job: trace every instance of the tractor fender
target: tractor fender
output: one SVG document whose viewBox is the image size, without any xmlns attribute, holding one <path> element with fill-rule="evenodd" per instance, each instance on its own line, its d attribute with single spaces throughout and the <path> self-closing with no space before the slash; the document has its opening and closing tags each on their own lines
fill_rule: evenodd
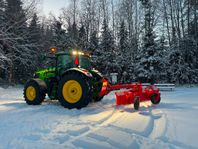
<svg viewBox="0 0 198 149">
<path fill-rule="evenodd" d="M 62 74 L 62 76 L 68 74 L 72 72 L 76 72 L 84 75 L 87 77 L 92 78 L 93 77 L 91 73 L 87 70 L 82 68 L 73 68 L 69 69 Z"/>
<path fill-rule="evenodd" d="M 42 80 L 37 78 L 33 78 L 28 81 L 33 81 L 37 83 L 39 85 L 40 89 L 46 92 L 47 91 L 47 87 L 46 83 Z"/>
<path fill-rule="evenodd" d="M 92 70 L 91 70 L 93 77 L 95 74 L 97 78 L 103 78 L 103 76 L 98 70 L 94 69 Z"/>
</svg>

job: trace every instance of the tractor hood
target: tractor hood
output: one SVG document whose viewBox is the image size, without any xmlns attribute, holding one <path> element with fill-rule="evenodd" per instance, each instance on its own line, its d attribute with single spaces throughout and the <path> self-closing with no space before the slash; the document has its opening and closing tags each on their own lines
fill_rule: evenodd
<svg viewBox="0 0 198 149">
<path fill-rule="evenodd" d="M 38 78 L 42 80 L 45 80 L 47 78 L 56 76 L 55 75 L 55 73 L 56 69 L 54 68 L 47 68 L 49 69 L 40 70 L 34 73 L 34 77 L 33 75 L 34 78 Z"/>
</svg>

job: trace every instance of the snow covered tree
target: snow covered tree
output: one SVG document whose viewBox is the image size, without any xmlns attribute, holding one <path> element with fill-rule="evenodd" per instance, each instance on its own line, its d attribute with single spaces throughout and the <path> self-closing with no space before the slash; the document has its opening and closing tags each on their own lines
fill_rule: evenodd
<svg viewBox="0 0 198 149">
<path fill-rule="evenodd" d="M 107 20 L 104 20 L 102 29 L 101 38 L 101 42 L 98 49 L 95 52 L 95 53 L 97 57 L 97 64 L 102 72 L 106 74 L 112 72 L 116 71 L 115 58 L 115 57 L 114 40 L 111 32 L 106 21 Z"/>
<path fill-rule="evenodd" d="M 5 13 L 5 20 L 6 24 L 5 26 L 7 33 L 6 35 L 8 36 L 4 42 L 4 52 L 9 59 L 11 59 L 12 62 L 9 63 L 9 81 L 12 82 L 21 82 L 28 77 L 28 68 L 30 68 L 33 64 L 32 57 L 32 53 L 30 49 L 31 45 L 29 44 L 28 37 L 28 31 L 27 24 L 26 13 L 22 6 L 24 4 L 19 0 L 14 0 L 16 1 L 10 0 L 6 0 Z"/>
<path fill-rule="evenodd" d="M 158 62 L 157 66 L 156 73 L 155 77 L 157 81 L 161 83 L 163 82 L 167 82 L 168 80 L 168 76 L 167 72 L 168 68 L 168 56 L 167 56 L 169 51 L 168 49 L 167 42 L 163 34 L 156 42 L 156 58 Z"/>
<path fill-rule="evenodd" d="M 153 27 L 154 27 L 152 23 L 154 19 L 152 13 L 153 13 L 152 10 L 151 0 L 141 0 L 142 3 L 144 7 L 145 13 L 145 31 L 143 41 L 143 46 L 139 54 L 138 58 L 138 62 L 135 68 L 137 79 L 138 81 L 145 82 L 154 83 L 156 78 L 156 72 L 158 68 L 159 60 L 157 53 L 156 45 L 155 40 L 155 35 L 153 31 Z"/>
<path fill-rule="evenodd" d="M 25 13 L 25 12 L 22 7 L 23 4 L 21 0 L 14 0 L 16 1 L 10 0 L 6 0 L 5 15 L 6 20 L 8 23 L 9 30 L 20 34 L 20 33 L 24 31 L 25 33 L 24 29 L 28 28 L 27 27 L 27 22 L 26 24 L 27 19 Z"/>
<path fill-rule="evenodd" d="M 98 50 L 99 44 L 99 40 L 97 36 L 97 31 L 94 31 L 91 35 L 90 37 L 88 49 L 87 50 L 93 53 Z"/>
<path fill-rule="evenodd" d="M 194 37 L 194 38 L 198 40 L 198 11 L 197 13 L 198 9 L 198 1 L 196 0 L 188 0 L 188 2 L 192 10 L 190 11 L 192 11 L 189 19 L 189 34 Z M 193 18 L 191 22 L 190 21 L 191 18 Z"/>
<path fill-rule="evenodd" d="M 40 26 L 38 22 L 38 18 L 39 19 L 36 13 L 33 15 L 33 16 L 29 26 L 29 31 L 30 35 L 29 33 L 30 38 L 31 39 L 29 39 L 31 43 L 37 43 L 37 44 L 41 42 L 40 39 L 41 41 L 41 30 Z"/>
<path fill-rule="evenodd" d="M 92 58 L 93 66 L 96 68 L 98 68 L 97 62 L 98 58 L 96 55 L 100 53 L 98 53 L 99 51 L 99 38 L 97 36 L 97 31 L 94 31 L 90 36 L 90 37 L 87 50 L 93 54 L 94 56 Z"/>
<path fill-rule="evenodd" d="M 42 55 L 43 51 L 43 44 L 41 40 L 42 40 L 42 33 L 43 33 L 40 26 L 39 21 L 39 19 L 36 13 L 35 13 L 32 18 L 32 19 L 28 28 L 29 33 L 28 38 L 29 38 L 28 40 L 30 47 L 29 46 L 30 52 L 31 54 L 32 52 L 32 56 L 31 58 L 34 63 L 32 63 L 32 67 L 30 67 L 29 72 L 29 73 L 33 73 L 34 71 L 39 69 L 42 65 L 40 60 L 41 60 Z"/>
<path fill-rule="evenodd" d="M 58 50 L 65 50 L 65 48 L 67 48 L 69 43 L 68 42 L 67 37 L 65 32 L 66 31 L 62 29 L 62 23 L 59 21 L 55 20 L 53 27 L 54 32 L 53 37 L 53 45 L 51 46 L 56 46 Z"/>
<path fill-rule="evenodd" d="M 112 72 L 118 72 L 120 77 L 118 81 L 127 82 L 131 82 L 135 79 L 143 82 L 166 81 L 181 83 L 196 83 L 196 78 L 198 66 L 198 16 L 197 12 L 198 8 L 197 0 L 182 0 L 178 1 L 170 0 L 123 0 L 119 1 L 107 0 L 88 0 L 78 1 L 80 0 L 71 1 L 71 5 L 64 9 L 63 14 L 59 18 L 53 17 L 53 19 L 40 18 L 34 13 L 32 3 L 28 7 L 28 2 L 20 0 L 0 0 L 0 77 L 17 83 L 31 76 L 35 69 L 40 69 L 41 54 L 48 52 L 50 46 L 57 46 L 59 50 L 71 49 L 75 48 L 88 50 L 94 53 L 93 61 L 105 75 Z"/>
<path fill-rule="evenodd" d="M 86 41 L 87 37 L 86 32 L 84 26 L 85 25 L 82 25 L 79 30 L 79 34 L 78 47 L 83 50 L 86 50 L 87 46 L 87 39 Z"/>
<path fill-rule="evenodd" d="M 2 0 L 0 0 L 0 26 L 2 26 L 4 19 L 4 14 L 5 2 Z"/>
<path fill-rule="evenodd" d="M 128 33 L 126 29 L 124 21 L 123 20 L 120 27 L 119 36 L 119 46 L 121 53 L 121 54 L 125 54 L 129 52 L 129 46 Z"/>
<path fill-rule="evenodd" d="M 177 47 L 173 47 L 172 49 L 171 47 L 171 53 L 169 55 L 169 62 L 168 69 L 169 67 L 168 71 L 169 81 L 174 83 L 178 83 L 177 84 L 186 82 L 188 78 L 187 77 L 186 72 L 188 72 L 188 68 L 184 61 L 181 51 L 178 50 Z"/>
<path fill-rule="evenodd" d="M 77 25 L 75 22 L 70 26 L 68 27 L 67 32 L 69 46 L 67 47 L 72 48 L 78 48 L 78 42 L 79 36 L 78 32 L 79 34 L 78 30 Z"/>
<path fill-rule="evenodd" d="M 43 46 L 44 50 L 47 50 L 45 51 L 50 50 L 48 49 L 52 46 L 56 46 L 54 45 L 53 44 L 53 27 L 50 25 L 46 25 L 46 27 L 43 23 L 42 27 L 43 25 L 42 29 L 43 27 L 42 31 L 43 30 L 42 40 L 44 45 Z"/>
<path fill-rule="evenodd" d="M 192 41 L 191 38 L 184 38 L 186 39 L 181 39 L 179 42 L 179 46 L 176 44 L 171 47 L 169 51 L 170 51 L 168 55 L 168 65 L 167 69 L 168 73 L 168 77 L 169 81 L 178 84 L 186 84 L 186 83 L 190 84 L 197 83 L 198 81 L 198 69 L 195 67 L 197 59 L 196 61 L 196 57 L 195 55 L 196 51 L 196 46 L 195 42 Z"/>
<path fill-rule="evenodd" d="M 5 11 L 4 13 L 5 9 L 5 1 L 1 0 L 0 1 L 0 81 L 5 80 L 7 80 L 8 79 L 6 74 L 8 73 L 8 68 L 10 61 L 10 59 L 6 56 L 5 49 L 5 39 L 7 36 L 7 34 L 5 28 Z"/>
<path fill-rule="evenodd" d="M 125 23 L 123 20 L 120 26 L 119 33 L 119 47 L 118 54 L 116 62 L 119 67 L 120 67 L 119 72 L 119 76 L 122 76 L 121 81 L 122 82 L 126 82 L 126 80 L 132 80 L 133 65 L 132 60 L 132 52 L 129 46 L 130 44 L 129 45 L 129 40 L 128 36 L 129 38 L 128 32 L 126 28 Z M 124 72 L 127 75 L 123 75 Z"/>
</svg>

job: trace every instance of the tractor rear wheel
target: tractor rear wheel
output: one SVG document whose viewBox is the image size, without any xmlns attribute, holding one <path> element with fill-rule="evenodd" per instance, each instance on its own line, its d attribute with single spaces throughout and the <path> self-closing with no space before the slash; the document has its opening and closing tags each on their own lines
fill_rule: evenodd
<svg viewBox="0 0 198 149">
<path fill-rule="evenodd" d="M 46 88 L 42 86 L 42 83 L 39 84 L 39 83 L 32 79 L 33 80 L 29 80 L 25 85 L 24 90 L 24 96 L 25 100 L 28 105 L 39 105 L 44 101 L 45 97 L 46 94 L 44 88 Z"/>
<path fill-rule="evenodd" d="M 66 108 L 71 109 L 75 108 L 80 109 L 88 105 L 91 100 L 92 91 L 91 84 L 88 78 L 83 75 L 84 74 L 74 73 L 70 73 L 72 74 L 65 75 L 61 80 L 59 83 L 58 88 L 58 99 L 62 106 Z"/>
</svg>

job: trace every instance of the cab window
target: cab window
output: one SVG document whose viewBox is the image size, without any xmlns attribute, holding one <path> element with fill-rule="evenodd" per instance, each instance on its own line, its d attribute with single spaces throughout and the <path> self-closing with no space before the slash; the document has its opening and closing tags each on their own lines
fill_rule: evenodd
<svg viewBox="0 0 198 149">
<path fill-rule="evenodd" d="M 72 56 L 66 55 L 60 55 L 58 58 L 58 62 L 57 63 L 58 67 L 61 67 L 70 68 L 74 67 L 74 62 L 72 61 L 74 61 Z"/>
</svg>

